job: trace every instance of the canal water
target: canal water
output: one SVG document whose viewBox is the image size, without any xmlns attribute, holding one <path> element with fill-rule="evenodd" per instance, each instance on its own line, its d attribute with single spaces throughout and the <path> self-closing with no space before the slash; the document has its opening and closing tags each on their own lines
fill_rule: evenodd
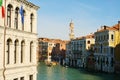
<svg viewBox="0 0 120 80">
<path fill-rule="evenodd" d="M 120 75 L 116 74 L 115 76 L 115 74 L 111 74 L 99 73 L 94 73 L 88 72 L 84 70 L 80 70 L 71 68 L 66 68 L 62 66 L 58 65 L 57 66 L 53 66 L 49 67 L 47 66 L 43 63 L 39 63 L 38 68 L 37 80 L 120 80 Z"/>
</svg>

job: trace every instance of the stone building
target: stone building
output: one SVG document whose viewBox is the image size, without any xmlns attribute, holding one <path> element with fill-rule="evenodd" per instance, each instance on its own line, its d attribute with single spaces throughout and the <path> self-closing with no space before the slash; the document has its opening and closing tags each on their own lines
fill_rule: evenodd
<svg viewBox="0 0 120 80">
<path fill-rule="evenodd" d="M 86 59 L 89 54 L 88 53 L 89 48 L 90 49 L 93 44 L 94 46 L 94 40 L 95 42 L 94 35 L 92 34 L 85 36 L 74 39 L 67 43 L 66 50 L 66 64 L 70 66 L 77 67 L 81 67 L 85 68 L 86 66 Z"/>
<path fill-rule="evenodd" d="M 118 24 L 115 25 L 111 27 L 106 26 L 102 26 L 101 29 L 97 30 L 97 32 L 95 32 L 95 52 L 94 54 L 96 63 L 95 66 L 96 70 L 107 72 L 114 72 L 115 70 L 115 64 L 113 63 L 117 62 L 120 62 L 120 53 L 119 55 L 120 50 L 119 46 L 120 42 L 120 36 L 119 38 L 120 34 L 120 30 L 119 32 L 120 25 L 119 27 L 120 23 L 119 21 Z"/>
<path fill-rule="evenodd" d="M 59 58 L 64 58 L 65 57 L 66 45 L 66 41 L 58 39 L 54 39 L 44 38 L 40 38 L 38 39 L 40 47 L 40 51 L 41 59 L 45 60 L 46 59 L 50 60 L 49 61 L 53 60 L 58 61 L 61 59 Z"/>
<path fill-rule="evenodd" d="M 36 56 L 37 38 L 37 11 L 39 8 L 39 7 L 30 2 L 26 0 L 3 0 L 3 5 L 5 9 L 5 16 L 3 19 L 1 16 L 2 14 L 0 13 L 0 52 L 0 80 L 36 80 L 37 68 Z M 23 15 L 21 16 L 20 11 L 21 10 L 23 10 Z M 20 17 L 24 17 L 23 21 L 22 18 Z M 2 8 L 0 8 L 0 12 L 1 11 Z M 24 9 L 21 9 L 22 8 Z"/>
</svg>

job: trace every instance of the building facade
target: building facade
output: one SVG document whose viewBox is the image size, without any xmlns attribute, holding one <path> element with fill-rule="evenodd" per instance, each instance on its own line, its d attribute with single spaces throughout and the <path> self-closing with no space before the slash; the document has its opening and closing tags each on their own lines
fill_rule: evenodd
<svg viewBox="0 0 120 80">
<path fill-rule="evenodd" d="M 82 58 L 82 52 L 83 54 L 85 50 L 85 46 L 83 44 L 85 43 L 84 40 L 78 39 L 73 39 L 75 40 L 71 40 L 71 41 L 67 43 L 66 50 L 66 64 L 69 66 L 76 67 L 80 67 L 82 62 L 81 56 Z"/>
<path fill-rule="evenodd" d="M 38 41 L 39 39 L 39 44 L 41 48 L 40 49 L 40 53 L 39 53 L 41 56 L 41 60 L 43 60 L 47 59 L 48 61 L 52 61 L 50 60 L 54 61 L 58 61 L 59 62 L 61 58 L 64 58 L 65 56 L 66 45 L 66 41 L 58 39 L 54 39 L 44 38 L 39 38 Z"/>
<path fill-rule="evenodd" d="M 39 7 L 26 0 L 4 0 L 3 3 L 3 5 L 5 9 L 5 16 L 3 19 L 0 15 L 0 22 L 1 22 L 0 27 L 0 52 L 1 50 L 0 57 L 0 80 L 36 80 L 37 68 L 36 52 L 37 42 L 37 11 Z M 21 16 L 20 11 L 22 7 L 23 9 L 23 15 Z M 25 17 L 23 21 L 21 17 Z M 0 9 L 1 11 L 1 7 Z M 1 15 L 2 15 L 1 13 L 0 14 Z"/>
<path fill-rule="evenodd" d="M 82 60 L 83 66 L 82 64 L 83 68 L 86 68 L 87 66 L 87 62 L 88 56 L 94 53 L 93 49 L 94 51 L 94 47 L 95 41 L 94 34 L 90 34 L 86 36 L 85 37 L 85 43 L 82 45 L 85 45 L 84 51 L 85 50 L 84 52 L 86 53 L 82 54 Z"/>
<path fill-rule="evenodd" d="M 88 51 L 91 47 L 91 45 L 93 45 L 95 40 L 94 37 L 94 35 L 92 34 L 89 35 L 77 38 L 72 40 L 67 44 L 66 55 L 66 64 L 70 66 L 77 67 L 81 67 L 85 68 L 86 66 L 86 60 L 88 55 L 89 55 Z"/>
<path fill-rule="evenodd" d="M 95 39 L 96 37 L 95 42 L 95 54 L 94 52 L 96 64 L 95 65 L 95 69 L 99 71 L 108 72 L 114 72 L 115 70 L 114 71 L 115 65 L 114 66 L 115 60 L 116 51 L 115 50 L 116 46 L 119 42 L 118 38 L 119 34 L 119 25 L 120 23 L 116 24 L 116 25 L 111 27 L 105 26 L 101 27 L 101 29 L 96 32 L 95 33 Z"/>
</svg>

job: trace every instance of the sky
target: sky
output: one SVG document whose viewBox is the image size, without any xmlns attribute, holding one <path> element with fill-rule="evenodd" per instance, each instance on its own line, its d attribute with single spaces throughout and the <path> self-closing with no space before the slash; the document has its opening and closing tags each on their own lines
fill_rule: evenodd
<svg viewBox="0 0 120 80">
<path fill-rule="evenodd" d="M 72 20 L 74 24 L 74 31 L 75 37 L 78 37 L 87 35 L 91 33 L 93 33 L 97 31 L 98 28 L 99 30 L 101 26 L 105 25 L 109 26 L 113 26 L 113 25 L 117 24 L 120 19 L 120 0 L 27 0 L 29 1 L 36 5 L 40 7 L 38 11 L 38 21 L 37 25 L 38 37 L 43 37 L 56 39 L 69 40 L 69 34 L 70 30 L 69 28 L 69 24 L 71 21 Z"/>
</svg>

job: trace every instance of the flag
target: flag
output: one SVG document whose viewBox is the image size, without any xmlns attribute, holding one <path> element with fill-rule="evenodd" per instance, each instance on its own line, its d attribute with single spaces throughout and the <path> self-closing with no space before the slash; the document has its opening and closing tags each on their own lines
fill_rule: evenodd
<svg viewBox="0 0 120 80">
<path fill-rule="evenodd" d="M 22 24 L 24 24 L 24 14 L 23 7 L 22 5 L 20 10 L 21 20 Z"/>
<path fill-rule="evenodd" d="M 0 0 L 0 6 L 2 6 L 2 2 L 4 1 Z"/>
<path fill-rule="evenodd" d="M 6 17 L 5 16 L 5 12 L 4 5 L 3 7 L 2 5 L 3 1 L 4 0 L 0 0 L 0 8 L 2 6 L 2 9 L 1 8 L 2 12 L 1 10 L 2 14 L 2 18 Z"/>
<path fill-rule="evenodd" d="M 6 17 L 5 16 L 5 10 L 3 6 L 2 7 L 2 18 Z"/>
</svg>

